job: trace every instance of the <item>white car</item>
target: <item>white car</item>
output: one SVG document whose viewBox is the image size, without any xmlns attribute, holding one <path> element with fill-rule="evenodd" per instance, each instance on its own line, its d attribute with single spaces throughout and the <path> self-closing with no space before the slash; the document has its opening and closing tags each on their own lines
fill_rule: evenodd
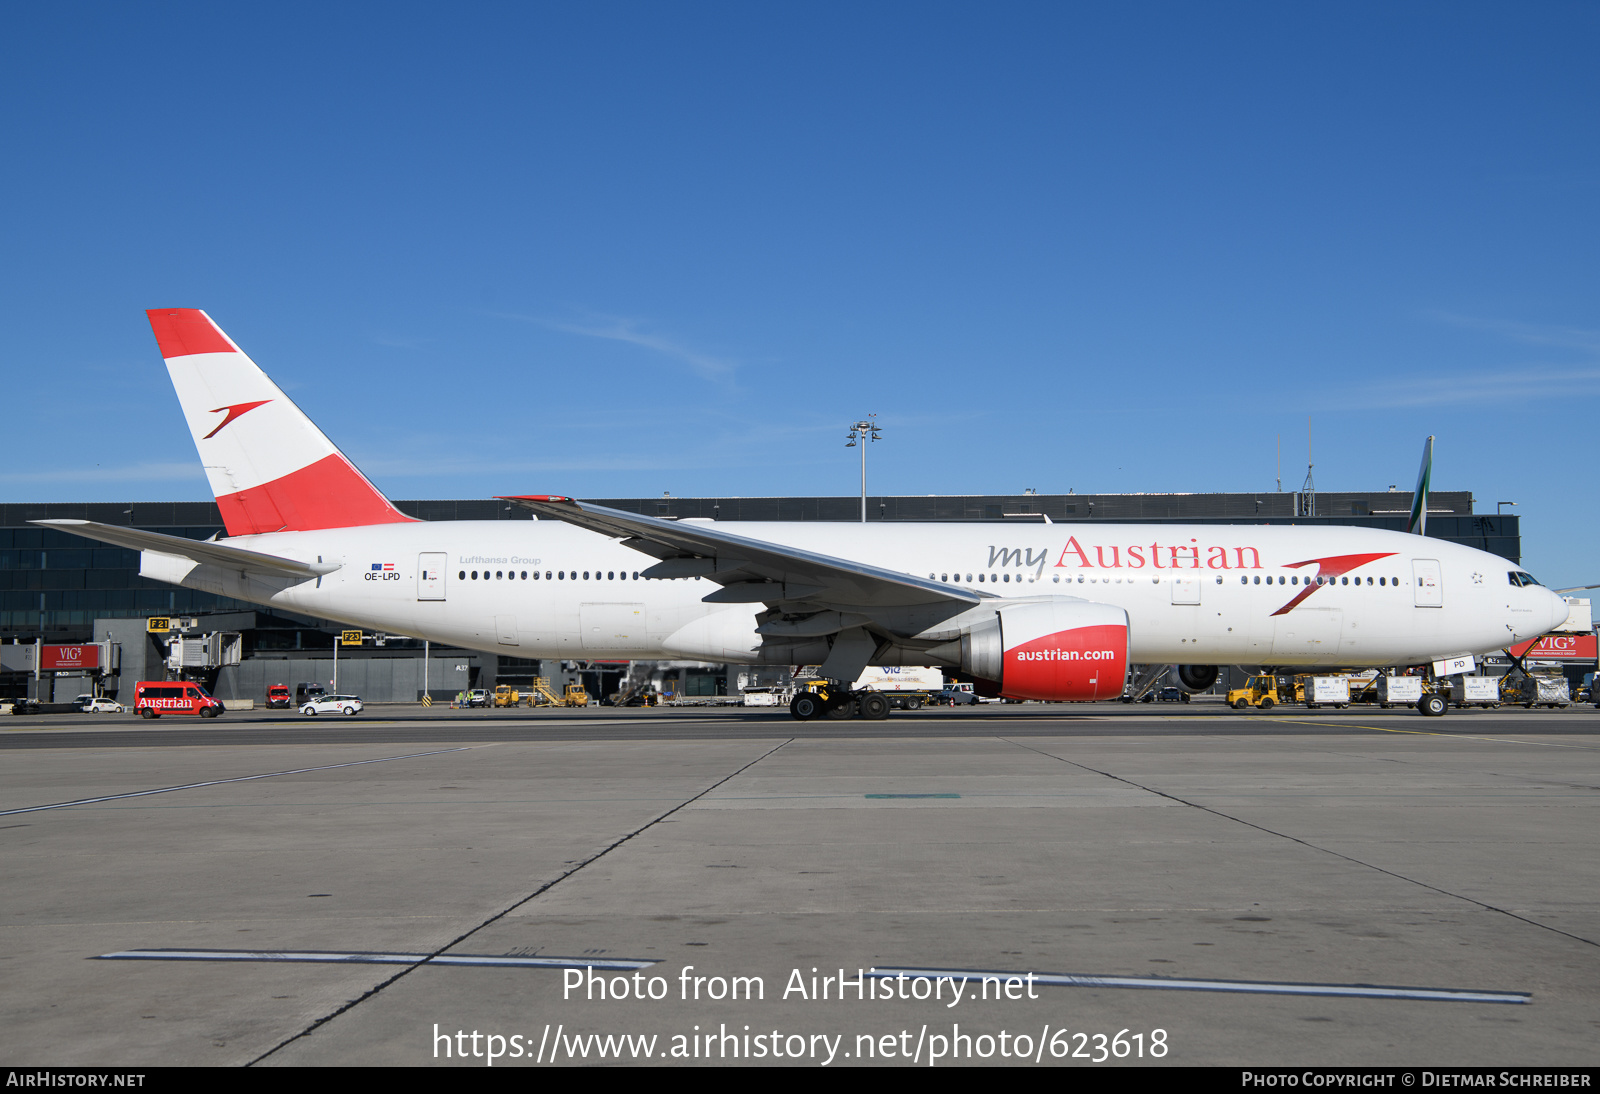
<svg viewBox="0 0 1600 1094">
<path fill-rule="evenodd" d="M 102 697 L 89 699 L 82 709 L 86 713 L 114 713 L 118 714 L 125 713 L 125 708 L 116 701 Z"/>
<path fill-rule="evenodd" d="M 342 714 L 352 716 L 359 714 L 363 709 L 363 702 L 358 696 L 348 695 L 321 695 L 306 701 L 299 710 L 303 715 L 314 716 L 321 714 Z"/>
</svg>

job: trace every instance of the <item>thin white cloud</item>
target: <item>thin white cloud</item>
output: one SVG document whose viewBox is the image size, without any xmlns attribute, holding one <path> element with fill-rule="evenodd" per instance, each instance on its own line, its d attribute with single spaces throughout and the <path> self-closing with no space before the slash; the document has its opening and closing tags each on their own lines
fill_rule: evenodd
<svg viewBox="0 0 1600 1094">
<path fill-rule="evenodd" d="M 664 460 L 644 458 L 618 458 L 598 457 L 588 460 L 580 458 L 557 461 L 503 461 L 490 458 L 450 460 L 368 460 L 352 457 L 357 466 L 371 477 L 388 476 L 424 477 L 494 474 L 511 474 L 674 470 L 716 466 L 720 464 L 707 460 L 688 459 Z"/>
<path fill-rule="evenodd" d="M 620 317 L 594 316 L 583 322 L 566 322 L 509 313 L 492 313 L 501 318 L 532 323 L 566 333 L 625 343 L 648 349 L 687 364 L 695 373 L 705 379 L 727 378 L 737 370 L 738 362 L 704 353 L 670 338 L 642 330 L 639 321 Z"/>
<path fill-rule="evenodd" d="M 1574 327 L 1568 327 L 1473 317 L 1444 312 L 1433 312 L 1432 318 L 1453 325 L 1495 333 L 1509 339 L 1529 344 L 1574 349 L 1600 356 L 1600 331 Z"/>
<path fill-rule="evenodd" d="M 1428 378 L 1375 380 L 1364 387 L 1360 397 L 1346 401 L 1345 406 L 1404 407 L 1520 403 L 1535 400 L 1551 400 L 1553 390 L 1562 392 L 1562 401 L 1570 401 L 1595 390 L 1591 385 L 1600 380 L 1600 366 L 1578 367 L 1514 365 L 1500 371 L 1485 373 L 1446 373 Z"/>
</svg>

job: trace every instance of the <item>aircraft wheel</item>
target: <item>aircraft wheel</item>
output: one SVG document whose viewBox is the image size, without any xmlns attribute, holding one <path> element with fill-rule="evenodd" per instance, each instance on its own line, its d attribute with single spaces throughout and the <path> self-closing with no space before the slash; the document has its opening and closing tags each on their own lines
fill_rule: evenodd
<svg viewBox="0 0 1600 1094">
<path fill-rule="evenodd" d="M 860 714 L 862 718 L 872 720 L 882 720 L 888 718 L 890 711 L 888 700 L 884 696 L 876 694 L 870 694 L 860 699 Z"/>
<path fill-rule="evenodd" d="M 815 693 L 803 692 L 795 696 L 790 704 L 791 714 L 796 720 L 811 720 L 820 716 L 823 712 L 823 705 L 821 700 Z"/>
<path fill-rule="evenodd" d="M 854 697 L 847 694 L 843 697 L 828 704 L 825 715 L 829 720 L 845 720 L 857 717 L 860 712 L 858 702 Z"/>
<path fill-rule="evenodd" d="M 1419 700 L 1417 708 L 1424 716 L 1435 717 L 1443 716 L 1448 711 L 1448 703 L 1439 695 L 1428 695 Z"/>
<path fill-rule="evenodd" d="M 1264 697 L 1259 704 L 1261 710 L 1265 711 L 1273 708 L 1275 702 L 1269 697 Z"/>
</svg>

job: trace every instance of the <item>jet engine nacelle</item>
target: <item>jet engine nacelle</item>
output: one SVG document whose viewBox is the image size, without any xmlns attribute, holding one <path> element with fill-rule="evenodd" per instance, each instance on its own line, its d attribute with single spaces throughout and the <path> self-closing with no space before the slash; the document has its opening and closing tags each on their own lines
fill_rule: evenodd
<svg viewBox="0 0 1600 1094">
<path fill-rule="evenodd" d="M 1000 695 L 1010 698 L 1056 701 L 1112 699 L 1123 693 L 1128 661 L 1128 616 L 1122 608 L 1067 598 L 1048 597 L 1021 603 L 1001 605 L 963 629 L 959 642 L 959 667 L 983 681 L 994 683 Z M 957 643 L 953 642 L 930 652 L 955 654 Z"/>
<path fill-rule="evenodd" d="M 1178 678 L 1183 687 L 1192 692 L 1204 691 L 1215 683 L 1220 672 L 1217 665 L 1179 665 L 1178 670 Z"/>
</svg>

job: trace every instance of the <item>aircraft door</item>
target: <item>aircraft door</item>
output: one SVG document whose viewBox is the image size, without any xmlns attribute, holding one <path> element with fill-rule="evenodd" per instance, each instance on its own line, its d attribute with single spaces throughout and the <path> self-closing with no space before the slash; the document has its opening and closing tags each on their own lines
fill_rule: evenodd
<svg viewBox="0 0 1600 1094">
<path fill-rule="evenodd" d="M 417 587 L 417 600 L 422 601 L 442 601 L 446 599 L 446 573 L 447 553 L 442 552 L 419 553 Z"/>
<path fill-rule="evenodd" d="M 1414 559 L 1412 563 L 1414 583 L 1414 604 L 1419 607 L 1442 607 L 1442 574 L 1439 560 Z"/>
<path fill-rule="evenodd" d="M 608 650 L 639 649 L 645 645 L 645 605 L 641 603 L 618 603 L 584 602 L 580 606 L 582 645 L 585 650 Z"/>
<path fill-rule="evenodd" d="M 1201 601 L 1201 590 L 1200 579 L 1196 577 L 1179 577 L 1175 576 L 1172 581 L 1171 602 L 1175 605 L 1199 605 Z"/>
</svg>

